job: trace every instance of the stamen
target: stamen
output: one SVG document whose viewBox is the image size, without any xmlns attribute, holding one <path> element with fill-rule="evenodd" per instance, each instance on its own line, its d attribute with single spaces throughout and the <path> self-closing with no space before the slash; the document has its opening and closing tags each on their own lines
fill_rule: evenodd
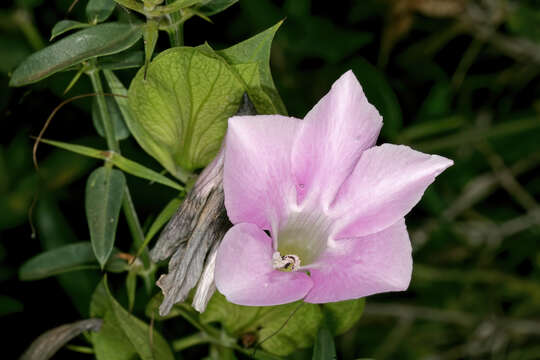
<svg viewBox="0 0 540 360">
<path fill-rule="evenodd" d="M 298 270 L 300 266 L 300 259 L 297 255 L 291 254 L 281 256 L 280 251 L 273 252 L 272 262 L 274 269 L 290 272 Z"/>
</svg>

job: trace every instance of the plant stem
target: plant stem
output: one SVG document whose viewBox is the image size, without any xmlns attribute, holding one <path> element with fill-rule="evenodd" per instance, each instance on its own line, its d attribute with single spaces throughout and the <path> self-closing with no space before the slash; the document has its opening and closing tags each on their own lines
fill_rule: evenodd
<svg viewBox="0 0 540 360">
<path fill-rule="evenodd" d="M 183 28 L 182 15 L 181 11 L 177 11 L 170 14 L 168 18 L 170 22 L 171 26 L 174 26 L 174 28 L 168 29 L 169 38 L 171 47 L 176 47 L 183 46 L 184 42 L 183 35 Z M 169 0 L 167 3 L 173 2 Z M 173 25 L 179 23 L 177 26 Z"/>
<path fill-rule="evenodd" d="M 178 352 L 190 347 L 210 342 L 212 340 L 203 332 L 199 332 L 177 340 L 172 341 L 172 345 L 173 351 Z"/>
<path fill-rule="evenodd" d="M 93 88 L 96 93 L 97 102 L 101 117 L 106 138 L 108 148 L 120 154 L 120 147 L 118 142 L 115 137 L 114 128 L 108 109 L 98 68 L 96 67 L 87 72 L 91 80 Z M 140 247 L 144 242 L 144 236 L 130 193 L 129 189 L 126 185 L 123 201 L 123 210 L 132 236 L 134 241 L 135 248 Z M 146 248 L 141 255 L 141 259 L 146 270 L 150 265 L 150 260 L 148 252 Z"/>
<path fill-rule="evenodd" d="M 119 153 L 120 151 L 118 142 L 115 137 L 115 130 L 111 120 L 100 77 L 99 69 L 95 68 L 87 72 L 91 80 L 93 88 L 96 93 L 96 96 L 98 107 L 102 121 L 107 143 L 108 149 Z"/>
</svg>

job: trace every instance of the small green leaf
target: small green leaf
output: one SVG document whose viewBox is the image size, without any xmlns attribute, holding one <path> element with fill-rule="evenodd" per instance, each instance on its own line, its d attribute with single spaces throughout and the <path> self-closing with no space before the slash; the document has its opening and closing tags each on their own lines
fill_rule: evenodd
<svg viewBox="0 0 540 360">
<path fill-rule="evenodd" d="M 240 306 L 228 302 L 223 295 L 216 292 L 210 301 L 205 312 L 201 316 L 202 323 L 220 322 L 226 331 L 233 336 L 240 337 L 245 334 L 252 334 L 256 336 L 258 342 L 264 341 L 260 346 L 265 350 L 274 354 L 284 356 L 298 349 L 308 347 L 314 343 L 323 315 L 319 305 L 297 302 L 277 306 L 255 307 Z"/>
<path fill-rule="evenodd" d="M 139 40 L 142 35 L 142 27 L 138 25 L 119 23 L 106 23 L 87 28 L 70 35 L 47 47 L 31 55 L 16 68 L 10 80 L 10 86 L 21 86 L 36 82 L 45 78 L 57 72 L 88 59 L 101 56 L 114 54 L 129 48 Z"/>
<path fill-rule="evenodd" d="M 101 284 L 97 287 L 92 299 L 91 311 L 92 316 L 104 317 L 102 329 L 97 333 L 92 333 L 92 342 L 93 342 L 97 360 L 131 360 L 139 357 L 143 360 L 175 360 L 167 342 L 155 329 L 151 329 L 147 324 L 130 314 L 111 296 L 105 277 Z"/>
<path fill-rule="evenodd" d="M 334 340 L 332 334 L 329 329 L 325 325 L 323 321 L 317 335 L 317 339 L 315 343 L 312 360 L 334 360 L 337 358 Z"/>
<path fill-rule="evenodd" d="M 266 93 L 271 100 L 271 106 L 275 109 L 274 113 L 286 115 L 287 111 L 276 89 L 272 78 L 269 64 L 271 45 L 275 34 L 282 23 L 281 21 L 272 27 L 240 43 L 226 49 L 215 52 L 221 56 L 231 65 L 249 64 L 258 63 L 258 76 L 251 75 L 250 79 L 243 78 L 243 73 L 240 74 L 248 85 L 248 93 L 251 99 L 254 90 L 261 91 L 260 89 Z M 267 113 L 269 105 L 264 103 L 257 103 L 252 99 L 259 114 Z M 259 87 L 255 87 L 253 78 L 257 79 L 255 84 Z"/>
<path fill-rule="evenodd" d="M 14 313 L 21 312 L 23 311 L 23 304 L 17 300 L 8 296 L 0 295 L 0 317 Z"/>
<path fill-rule="evenodd" d="M 103 70 L 118 70 L 134 68 L 140 68 L 144 63 L 144 52 L 140 50 L 128 50 L 128 51 L 120 53 L 102 57 L 98 58 L 98 67 Z"/>
<path fill-rule="evenodd" d="M 111 151 L 100 150 L 84 146 L 45 139 L 41 139 L 42 142 L 85 156 L 109 161 L 114 165 L 129 174 L 168 186 L 177 190 L 183 190 L 183 187 L 165 176 L 158 173 L 140 164 L 126 158 L 121 155 Z"/>
<path fill-rule="evenodd" d="M 154 52 L 158 37 L 158 26 L 159 24 L 157 20 L 148 19 L 146 24 L 143 27 L 143 33 L 145 52 L 145 74 L 151 59 Z"/>
<path fill-rule="evenodd" d="M 121 113 L 114 99 L 110 97 L 106 97 L 105 99 L 114 128 L 114 132 L 116 140 L 123 140 L 129 137 L 129 131 L 125 124 Z M 96 98 L 94 98 L 92 104 L 92 118 L 94 126 L 99 135 L 105 138 L 105 135 L 103 123 Z"/>
<path fill-rule="evenodd" d="M 338 302 L 328 303 L 322 305 L 323 312 L 324 312 L 327 325 L 332 334 L 337 335 L 343 334 L 353 326 L 362 316 L 365 304 L 365 298 L 359 298 L 361 299 L 356 299 Z"/>
<path fill-rule="evenodd" d="M 62 20 L 57 23 L 54 26 L 51 32 L 51 36 L 49 40 L 51 41 L 58 36 L 72 30 L 90 27 L 92 25 L 91 24 L 70 20 Z"/>
<path fill-rule="evenodd" d="M 158 215 L 150 227 L 145 237 L 145 241 L 148 241 L 154 237 L 159 231 L 170 219 L 175 213 L 178 209 L 180 205 L 183 201 L 183 198 L 178 197 L 172 199 L 163 209 Z"/>
<path fill-rule="evenodd" d="M 221 12 L 225 10 L 229 7 L 233 5 L 239 1 L 237 0 L 211 0 L 203 2 L 203 5 L 198 8 L 198 11 L 207 16 L 211 16 Z"/>
<path fill-rule="evenodd" d="M 140 145 L 172 174 L 180 179 L 185 178 L 185 172 L 206 166 L 217 154 L 227 127 L 227 119 L 235 113 L 240 105 L 244 89 L 243 84 L 225 62 L 218 57 L 200 49 L 185 47 L 178 47 L 164 51 L 151 62 L 146 73 L 141 69 L 131 83 L 129 91 L 129 102 L 132 118 L 126 121 L 132 133 Z"/>
<path fill-rule="evenodd" d="M 86 215 L 88 222 L 93 251 L 102 268 L 107 261 L 113 249 L 120 209 L 125 188 L 126 182 L 124 175 L 121 171 L 105 167 L 100 167 L 93 172 L 89 177 L 87 182 L 85 199 Z"/>
<path fill-rule="evenodd" d="M 132 311 L 135 303 L 136 288 L 137 282 L 137 272 L 135 268 L 133 268 L 127 273 L 126 280 L 126 290 L 128 298 L 128 308 L 130 312 Z"/>
<path fill-rule="evenodd" d="M 37 280 L 68 272 L 86 269 L 98 269 L 90 242 L 81 242 L 67 245 L 66 245 L 44 252 L 26 261 L 19 270 L 19 276 L 20 280 L 25 281 Z M 116 261 L 111 260 L 107 265 L 107 269 L 111 266 L 118 268 L 118 264 L 114 264 Z"/>
<path fill-rule="evenodd" d="M 113 12 L 117 4 L 112 0 L 89 0 L 86 7 L 86 13 L 89 23 L 96 24 L 102 22 L 108 19 Z"/>
</svg>

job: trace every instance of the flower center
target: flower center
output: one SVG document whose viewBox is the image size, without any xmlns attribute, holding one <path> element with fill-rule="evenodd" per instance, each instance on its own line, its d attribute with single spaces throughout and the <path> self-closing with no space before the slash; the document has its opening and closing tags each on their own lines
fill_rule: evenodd
<svg viewBox="0 0 540 360">
<path fill-rule="evenodd" d="M 322 252 L 326 249 L 329 236 L 330 219 L 321 213 L 308 213 L 299 211 L 291 213 L 287 221 L 279 230 L 277 236 L 277 249 L 275 249 L 278 254 L 295 254 L 293 255 L 284 255 L 298 259 L 298 267 L 301 259 L 303 266 L 309 265 L 316 261 Z"/>
<path fill-rule="evenodd" d="M 296 255 L 292 254 L 281 256 L 280 252 L 278 251 L 273 253 L 272 263 L 274 268 L 283 271 L 290 272 L 298 270 L 300 266 L 300 258 Z"/>
</svg>

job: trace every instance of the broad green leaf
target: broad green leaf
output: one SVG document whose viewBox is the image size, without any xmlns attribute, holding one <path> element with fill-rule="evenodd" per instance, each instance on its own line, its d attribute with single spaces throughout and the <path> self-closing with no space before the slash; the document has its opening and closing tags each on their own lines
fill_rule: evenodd
<svg viewBox="0 0 540 360">
<path fill-rule="evenodd" d="M 362 316 L 365 304 L 365 298 L 359 298 L 361 299 L 356 299 L 338 302 L 328 303 L 322 305 L 322 309 L 325 315 L 325 319 L 328 327 L 332 334 L 337 335 L 343 334 L 353 326 Z"/>
<path fill-rule="evenodd" d="M 58 36 L 72 30 L 78 29 L 85 28 L 92 26 L 91 24 L 70 20 L 62 20 L 57 23 L 56 23 L 51 31 L 51 36 L 49 40 L 51 41 Z"/>
<path fill-rule="evenodd" d="M 72 271 L 87 269 L 98 269 L 98 268 L 91 244 L 88 242 L 80 242 L 63 246 L 47 251 L 35 256 L 24 263 L 19 270 L 19 276 L 20 280 L 25 281 L 37 280 Z M 115 259 L 111 259 L 107 265 L 107 269 L 111 269 L 118 270 L 120 263 Z"/>
<path fill-rule="evenodd" d="M 186 177 L 181 173 L 203 167 L 213 159 L 219 150 L 227 125 L 227 119 L 235 113 L 240 105 L 244 91 L 243 83 L 224 61 L 208 52 L 188 47 L 179 47 L 164 51 L 151 62 L 144 80 L 145 71 L 141 68 L 129 87 L 129 102 L 132 118 L 126 121 L 132 133 L 140 145 L 172 174 L 178 178 Z"/>
<path fill-rule="evenodd" d="M 317 339 L 316 339 L 313 353 L 312 360 L 333 360 L 337 359 L 335 345 L 332 333 L 330 331 L 323 321 L 317 335 Z"/>
<path fill-rule="evenodd" d="M 238 0 L 208 0 L 203 2 L 201 6 L 197 10 L 207 16 L 211 16 L 221 12 L 238 2 Z"/>
<path fill-rule="evenodd" d="M 23 304 L 19 301 L 11 297 L 3 295 L 0 295 L 0 317 L 14 313 L 21 312 L 23 311 Z"/>
<path fill-rule="evenodd" d="M 147 324 L 130 314 L 114 299 L 109 290 L 105 278 L 97 288 L 92 298 L 91 311 L 92 316 L 103 317 L 103 325 L 100 332 L 92 334 L 92 342 L 93 342 L 97 360 L 126 360 L 140 357 L 143 360 L 173 360 L 174 357 L 165 339 L 154 329 L 151 330 Z"/>
<path fill-rule="evenodd" d="M 118 70 L 134 68 L 140 68 L 144 63 L 144 52 L 140 50 L 132 50 L 120 53 L 102 57 L 98 58 L 98 67 L 103 70 Z"/>
<path fill-rule="evenodd" d="M 129 131 L 125 124 L 121 113 L 116 103 L 113 98 L 109 97 L 105 97 L 106 102 L 112 122 L 114 126 L 114 132 L 116 140 L 123 140 L 129 137 Z M 99 135 L 105 138 L 105 134 L 103 122 L 96 98 L 94 98 L 92 105 L 92 118 L 94 126 Z"/>
<path fill-rule="evenodd" d="M 112 0 L 89 0 L 86 7 L 86 12 L 88 20 L 91 23 L 96 24 L 107 20 L 113 12 L 117 4 Z"/>
<path fill-rule="evenodd" d="M 384 125 L 382 129 L 382 135 L 391 140 L 396 138 L 403 126 L 403 120 L 400 106 L 396 96 L 393 90 L 382 73 L 378 69 L 362 58 L 357 58 L 349 64 L 361 84 L 370 103 L 374 105 L 383 117 L 384 121 Z"/>
<path fill-rule="evenodd" d="M 287 111 L 275 87 L 272 77 L 269 64 L 271 47 L 272 41 L 276 32 L 282 23 L 282 21 L 247 40 L 226 49 L 215 52 L 221 56 L 231 65 L 236 65 L 258 63 L 258 76 L 251 75 L 249 79 L 243 77 L 244 73 L 239 73 L 248 85 L 248 94 L 252 97 L 252 94 L 255 90 L 260 91 L 260 87 L 266 93 L 271 100 L 271 106 L 275 109 L 274 113 L 286 115 Z M 257 103 L 252 99 L 259 114 L 268 113 L 261 110 L 268 110 L 269 105 L 264 103 Z M 258 89 L 253 87 L 256 85 L 260 86 Z"/>
<path fill-rule="evenodd" d="M 100 150 L 84 146 L 45 139 L 41 139 L 42 142 L 85 156 L 109 161 L 114 165 L 129 174 L 168 186 L 177 190 L 183 190 L 183 187 L 165 176 L 158 173 L 140 164 L 126 158 L 119 154 L 112 151 Z"/>
<path fill-rule="evenodd" d="M 277 306 L 255 307 L 240 306 L 228 302 L 223 295 L 216 292 L 210 301 L 206 310 L 201 316 L 202 323 L 220 322 L 227 332 L 231 335 L 238 337 L 248 333 L 255 334 L 259 342 L 264 340 L 260 347 L 273 354 L 284 356 L 298 349 L 311 346 L 314 342 L 323 316 L 319 305 L 297 302 Z M 275 332 L 286 324 L 280 331 Z"/>
<path fill-rule="evenodd" d="M 142 26 L 138 25 L 119 23 L 106 23 L 87 28 L 70 35 L 47 47 L 33 54 L 20 64 L 14 72 L 10 80 L 10 86 L 21 86 L 36 82 L 45 78 L 57 72 L 88 59 L 100 56 L 109 55 L 122 51 L 130 47 L 138 41 L 142 34 Z"/>
<path fill-rule="evenodd" d="M 36 227 L 43 250 L 48 251 L 77 242 L 77 238 L 66 218 L 64 217 L 57 204 L 52 198 L 44 196 L 38 201 L 35 212 Z M 87 314 L 90 299 L 93 291 L 101 278 L 96 271 L 78 271 L 59 275 L 56 278 L 73 303 L 81 314 Z M 90 264 L 97 265 L 91 251 L 89 251 L 90 259 Z M 87 241 L 86 246 L 91 249 L 91 244 Z"/>
<path fill-rule="evenodd" d="M 95 255 L 102 268 L 107 261 L 113 249 L 120 209 L 125 190 L 126 182 L 125 178 L 122 172 L 108 167 L 100 167 L 93 172 L 89 177 L 87 183 L 85 201 L 86 215 L 89 227 L 92 246 Z"/>
</svg>

